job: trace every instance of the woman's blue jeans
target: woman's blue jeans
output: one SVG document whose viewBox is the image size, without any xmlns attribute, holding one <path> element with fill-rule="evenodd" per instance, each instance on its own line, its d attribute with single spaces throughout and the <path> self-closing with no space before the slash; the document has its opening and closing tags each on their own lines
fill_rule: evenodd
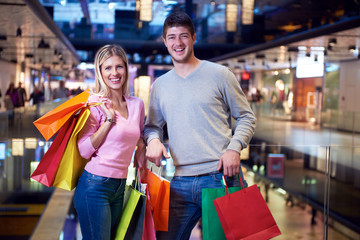
<svg viewBox="0 0 360 240">
<path fill-rule="evenodd" d="M 169 228 L 167 232 L 157 232 L 157 240 L 182 240 L 189 239 L 192 231 L 202 214 L 202 188 L 219 188 L 223 187 L 221 182 L 223 173 L 218 172 L 214 172 L 206 175 L 186 177 L 187 176 L 176 176 L 171 180 L 170 197 L 169 222 Z M 238 175 L 234 177 L 226 177 L 226 180 L 228 187 L 240 186 L 239 178 Z M 240 176 L 245 187 L 247 187 L 247 183 L 244 179 L 242 172 L 240 170 Z"/>
<path fill-rule="evenodd" d="M 104 177 L 92 174 L 85 170 L 81 176 L 75 191 L 74 203 L 79 219 L 82 235 L 84 240 L 109 240 L 115 237 L 117 227 L 121 217 L 123 206 L 124 192 L 126 183 L 126 179 L 119 179 Z"/>
</svg>

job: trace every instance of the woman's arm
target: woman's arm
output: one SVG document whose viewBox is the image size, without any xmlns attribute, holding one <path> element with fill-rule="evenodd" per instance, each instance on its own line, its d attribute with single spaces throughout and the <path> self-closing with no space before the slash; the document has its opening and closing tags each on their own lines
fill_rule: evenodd
<svg viewBox="0 0 360 240">
<path fill-rule="evenodd" d="M 115 119 L 115 113 L 114 109 L 108 107 L 104 105 L 106 104 L 101 104 L 100 106 L 105 114 L 106 117 L 104 122 L 103 123 L 99 128 L 90 138 L 92 144 L 95 149 L 99 148 L 105 138 L 113 123 Z"/>
</svg>

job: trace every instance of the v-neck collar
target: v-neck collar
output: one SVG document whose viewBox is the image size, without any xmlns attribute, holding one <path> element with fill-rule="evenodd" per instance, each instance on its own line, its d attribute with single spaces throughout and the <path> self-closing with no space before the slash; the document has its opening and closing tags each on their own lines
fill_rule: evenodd
<svg viewBox="0 0 360 240">
<path fill-rule="evenodd" d="M 124 97 L 126 104 L 127 118 L 124 117 L 119 111 L 114 108 L 114 109 L 118 116 L 120 116 L 120 118 L 126 121 L 128 121 L 130 114 L 129 110 L 129 106 L 128 104 L 129 102 L 127 97 L 125 95 Z"/>
<path fill-rule="evenodd" d="M 189 78 L 198 71 L 199 71 L 199 69 L 203 66 L 206 61 L 204 60 L 199 60 L 201 61 L 198 67 L 196 68 L 190 73 L 186 76 L 184 77 L 180 76 L 175 70 L 175 67 L 173 70 L 176 75 L 180 78 L 183 79 L 187 79 Z"/>
</svg>

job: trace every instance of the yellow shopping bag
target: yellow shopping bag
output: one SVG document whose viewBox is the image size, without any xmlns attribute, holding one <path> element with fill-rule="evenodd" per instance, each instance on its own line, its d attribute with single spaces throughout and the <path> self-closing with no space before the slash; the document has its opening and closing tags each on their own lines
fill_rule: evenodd
<svg viewBox="0 0 360 240">
<path fill-rule="evenodd" d="M 75 188 L 87 162 L 87 160 L 81 157 L 77 144 L 77 137 L 79 133 L 85 124 L 90 114 L 90 110 L 88 108 L 84 108 L 80 113 L 78 117 L 78 120 L 69 140 L 61 160 L 53 183 L 53 186 L 67 190 L 71 191 Z"/>
</svg>

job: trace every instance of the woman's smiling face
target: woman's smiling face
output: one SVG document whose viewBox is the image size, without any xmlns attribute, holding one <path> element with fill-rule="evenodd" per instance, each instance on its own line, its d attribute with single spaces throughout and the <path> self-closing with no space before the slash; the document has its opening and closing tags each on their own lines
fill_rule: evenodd
<svg viewBox="0 0 360 240">
<path fill-rule="evenodd" d="M 123 84 L 124 84 L 126 76 L 126 68 L 123 60 L 118 56 L 114 55 L 107 59 L 101 66 L 101 74 L 104 81 L 107 86 L 112 90 L 116 90 L 121 89 Z"/>
</svg>

